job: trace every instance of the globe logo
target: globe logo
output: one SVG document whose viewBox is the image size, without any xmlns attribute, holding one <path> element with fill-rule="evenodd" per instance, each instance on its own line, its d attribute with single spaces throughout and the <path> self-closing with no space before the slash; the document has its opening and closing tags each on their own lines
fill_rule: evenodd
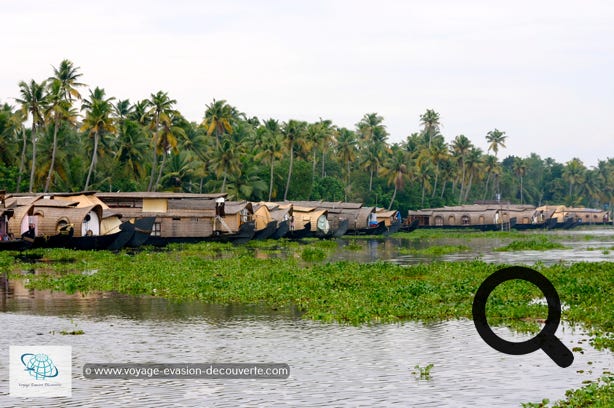
<svg viewBox="0 0 614 408">
<path fill-rule="evenodd" d="M 50 357 L 46 354 L 41 353 L 39 354 L 26 353 L 21 355 L 21 362 L 25 367 L 27 372 L 37 380 L 49 378 L 58 376 L 59 373 L 57 367 L 53 363 Z"/>
</svg>

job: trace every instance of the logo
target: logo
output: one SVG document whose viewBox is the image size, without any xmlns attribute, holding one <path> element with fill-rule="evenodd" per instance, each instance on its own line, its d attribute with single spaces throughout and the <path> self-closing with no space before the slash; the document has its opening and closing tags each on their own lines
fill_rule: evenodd
<svg viewBox="0 0 614 408">
<path fill-rule="evenodd" d="M 72 348 L 68 346 L 54 346 L 39 345 L 35 346 L 9 346 L 9 396 L 14 397 L 70 397 L 72 390 Z"/>
<path fill-rule="evenodd" d="M 58 377 L 59 372 L 51 359 L 47 354 L 41 353 L 39 354 L 25 353 L 21 355 L 21 361 L 30 375 L 39 380 L 43 380 L 47 378 Z"/>
<path fill-rule="evenodd" d="M 561 305 L 559 296 L 551 282 L 544 276 L 531 268 L 516 266 L 501 269 L 489 276 L 481 285 L 476 293 L 473 304 L 472 311 L 475 326 L 479 334 L 486 343 L 497 351 L 512 355 L 519 355 L 531 353 L 541 348 L 557 365 L 563 368 L 570 366 L 573 362 L 574 357 L 571 351 L 554 335 L 560 322 L 561 314 Z M 490 327 L 487 321 L 485 308 L 487 300 L 490 294 L 500 283 L 515 279 L 524 280 L 534 284 L 543 292 L 548 304 L 548 316 L 544 328 L 532 339 L 518 343 L 506 341 L 495 334 Z"/>
</svg>

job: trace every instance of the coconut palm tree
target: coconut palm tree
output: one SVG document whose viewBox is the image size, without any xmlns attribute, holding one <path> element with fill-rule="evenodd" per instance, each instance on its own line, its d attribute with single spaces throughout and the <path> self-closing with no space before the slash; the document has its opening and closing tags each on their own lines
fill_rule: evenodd
<svg viewBox="0 0 614 408">
<path fill-rule="evenodd" d="M 224 100 L 216 101 L 214 98 L 212 103 L 206 106 L 203 120 L 201 124 L 206 130 L 208 137 L 215 133 L 216 141 L 216 146 L 218 146 L 224 133 L 231 134 L 233 131 L 233 124 L 242 114 Z"/>
<path fill-rule="evenodd" d="M 461 173 L 460 176 L 460 183 L 459 204 L 461 204 L 463 198 L 466 168 L 466 159 L 473 145 L 469 139 L 465 135 L 459 135 L 453 140 L 451 148 L 452 150 L 452 155 L 456 160 L 459 165 Z"/>
<path fill-rule="evenodd" d="M 568 161 L 565 165 L 563 172 L 563 177 L 565 181 L 569 184 L 569 188 L 568 199 L 569 204 L 573 204 L 573 188 L 576 184 L 580 184 L 585 181 L 585 177 L 586 169 L 584 165 L 581 160 L 577 158 L 573 158 L 572 160 Z"/>
<path fill-rule="evenodd" d="M 386 179 L 388 185 L 394 185 L 394 190 L 388 209 L 391 209 L 396 198 L 397 191 L 403 189 L 407 180 L 408 174 L 407 158 L 405 152 L 396 145 L 394 145 L 390 155 L 385 161 L 380 171 L 381 173 Z"/>
<path fill-rule="evenodd" d="M 112 133 L 116 132 L 115 120 L 112 116 L 113 110 L 113 106 L 110 102 L 116 98 L 105 98 L 105 92 L 103 88 L 96 87 L 94 91 L 90 91 L 90 95 L 89 99 L 85 100 L 81 108 L 87 110 L 80 130 L 88 133 L 93 140 L 93 146 L 92 155 L 85 183 L 84 190 L 88 190 L 90 183 L 91 177 L 96 165 L 97 157 L 99 153 L 99 140 L 102 134 L 106 132 Z"/>
<path fill-rule="evenodd" d="M 170 99 L 167 93 L 159 90 L 156 94 L 151 94 L 149 99 L 145 101 L 147 109 L 141 121 L 148 123 L 152 138 L 152 161 L 150 177 L 147 191 L 154 191 L 154 182 L 156 182 L 156 173 L 158 162 L 158 155 L 160 151 L 166 151 L 163 146 L 161 134 L 162 122 L 169 124 L 171 120 L 169 116 L 174 110 L 174 106 L 177 100 Z M 137 110 L 138 106 L 134 109 Z"/>
<path fill-rule="evenodd" d="M 515 157 L 513 163 L 513 169 L 514 173 L 519 179 L 519 187 L 520 201 L 522 205 L 524 202 L 524 191 L 523 180 L 526 173 L 526 165 L 523 159 L 519 158 L 520 157 Z"/>
<path fill-rule="evenodd" d="M 485 200 L 488 192 L 489 183 L 493 175 L 500 174 L 500 171 L 496 171 L 499 166 L 498 161 L 496 157 L 492 155 L 487 155 L 484 161 L 484 169 L 487 174 L 483 195 L 482 199 Z"/>
<path fill-rule="evenodd" d="M 283 123 L 281 131 L 285 141 L 290 157 L 288 175 L 283 199 L 286 201 L 291 179 L 294 156 L 294 146 L 301 141 L 304 136 L 306 127 L 307 126 L 306 122 L 290 119 L 287 123 Z"/>
<path fill-rule="evenodd" d="M 278 121 L 273 119 L 268 119 L 264 124 L 257 129 L 257 144 L 259 148 L 259 152 L 255 156 L 255 160 L 263 160 L 270 166 L 270 174 L 268 200 L 269 202 L 272 198 L 274 175 L 274 170 L 275 160 L 283 158 L 282 149 L 282 138 L 280 126 Z"/>
<path fill-rule="evenodd" d="M 483 158 L 481 149 L 473 147 L 469 152 L 465 160 L 465 162 L 469 176 L 468 188 L 466 189 L 465 194 L 464 201 L 467 201 L 471 190 L 472 184 L 474 177 L 478 178 L 483 172 L 482 171 Z"/>
<path fill-rule="evenodd" d="M 29 192 L 33 192 L 35 178 L 36 166 L 37 140 L 39 131 L 44 125 L 44 113 L 47 104 L 46 85 L 45 81 L 39 84 L 32 80 L 28 83 L 23 81 L 19 82 L 20 97 L 15 100 L 21 105 L 21 111 L 24 116 L 31 116 L 32 120 L 31 134 L 32 152 L 32 157 L 29 187 Z"/>
<path fill-rule="evenodd" d="M 350 163 L 355 159 L 357 151 L 357 140 L 354 132 L 345 128 L 339 128 L 337 138 L 337 153 L 345 164 L 345 184 L 346 196 L 345 200 L 347 201 L 347 192 L 350 187 L 350 175 L 351 177 Z"/>
<path fill-rule="evenodd" d="M 493 151 L 496 158 L 500 147 L 506 148 L 505 142 L 508 136 L 505 136 L 505 132 L 499 130 L 495 128 L 494 130 L 487 132 L 486 139 L 488 143 L 488 152 Z"/>
<path fill-rule="evenodd" d="M 420 116 L 420 121 L 423 126 L 422 135 L 428 142 L 428 147 L 430 150 L 431 146 L 433 137 L 438 136 L 440 129 L 440 116 L 437 112 L 432 109 L 427 109 L 425 113 Z"/>
<path fill-rule="evenodd" d="M 45 113 L 46 122 L 53 125 L 53 137 L 51 157 L 47 176 L 44 189 L 44 192 L 48 192 L 51 185 L 52 177 L 55 170 L 55 165 L 57 153 L 57 144 L 58 134 L 62 121 L 71 125 L 76 125 L 77 113 L 72 106 L 71 99 L 65 99 L 67 92 L 64 87 L 63 82 L 59 79 L 55 79 L 49 84 L 48 103 Z M 72 95 L 69 91 L 68 95 Z"/>
<path fill-rule="evenodd" d="M 223 179 L 220 191 L 222 192 L 226 192 L 226 185 L 229 177 L 238 176 L 241 172 L 241 162 L 243 146 L 236 144 L 232 139 L 224 138 L 215 148 L 213 154 L 210 160 L 210 165 L 212 173 L 215 174 L 218 179 L 222 178 Z"/>
<path fill-rule="evenodd" d="M 178 139 L 184 140 L 187 138 L 186 133 L 182 125 L 186 125 L 186 122 L 178 111 L 174 111 L 167 115 L 161 115 L 159 136 L 158 143 L 158 153 L 162 155 L 162 160 L 159 167 L 158 174 L 155 184 L 153 186 L 153 191 L 157 191 L 157 188 L 160 184 L 166 161 L 166 157 L 170 154 L 178 154 Z"/>
<path fill-rule="evenodd" d="M 77 88 L 86 85 L 77 81 L 83 74 L 78 72 L 80 68 L 75 66 L 69 59 L 63 59 L 57 69 L 53 66 L 54 75 L 47 79 L 51 82 L 59 81 L 60 85 L 59 87 L 62 94 L 62 99 L 70 101 L 74 99 L 81 99 L 81 96 Z"/>
</svg>

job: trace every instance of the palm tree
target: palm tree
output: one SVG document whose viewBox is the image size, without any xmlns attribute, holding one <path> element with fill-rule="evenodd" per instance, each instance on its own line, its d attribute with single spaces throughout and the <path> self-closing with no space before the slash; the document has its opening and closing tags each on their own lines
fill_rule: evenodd
<svg viewBox="0 0 614 408">
<path fill-rule="evenodd" d="M 487 132 L 486 139 L 489 144 L 488 147 L 488 152 L 493 151 L 496 158 L 500 147 L 506 148 L 505 142 L 507 137 L 504 132 L 500 131 L 495 128 L 494 130 Z"/>
<path fill-rule="evenodd" d="M 440 128 L 440 116 L 437 112 L 432 109 L 427 109 L 425 113 L 420 116 L 420 121 L 423 126 L 422 134 L 428 141 L 428 147 L 430 150 L 433 137 L 439 134 Z"/>
<path fill-rule="evenodd" d="M 273 119 L 268 119 L 257 131 L 257 142 L 260 151 L 256 154 L 255 159 L 258 160 L 264 159 L 270 166 L 270 177 L 269 186 L 268 201 L 271 201 L 272 197 L 274 176 L 274 169 L 275 159 L 281 159 L 282 155 L 282 144 L 280 127 L 278 121 Z"/>
<path fill-rule="evenodd" d="M 80 68 L 75 66 L 71 61 L 66 59 L 62 60 L 58 68 L 53 67 L 54 75 L 47 79 L 52 82 L 59 81 L 60 83 L 60 90 L 62 94 L 61 97 L 65 100 L 71 101 L 74 99 L 81 99 L 81 96 L 77 89 L 78 87 L 85 86 L 85 84 L 77 82 L 78 78 L 84 74 L 77 72 Z"/>
<path fill-rule="evenodd" d="M 471 191 L 472 183 L 474 176 L 478 177 L 482 174 L 481 167 L 483 163 L 482 150 L 478 148 L 473 147 L 469 152 L 465 160 L 466 166 L 469 173 L 469 180 L 468 187 L 465 193 L 464 201 L 468 201 L 469 194 Z"/>
<path fill-rule="evenodd" d="M 147 191 L 153 191 L 157 166 L 159 151 L 165 151 L 161 143 L 161 122 L 169 123 L 170 119 L 169 115 L 174 111 L 173 106 L 177 101 L 169 98 L 167 92 L 159 91 L 155 94 L 151 94 L 149 99 L 145 101 L 147 110 L 141 120 L 148 122 L 152 137 L 152 161 L 150 177 Z"/>
<path fill-rule="evenodd" d="M 87 110 L 85 117 L 80 130 L 88 133 L 93 140 L 93 146 L 92 155 L 88 172 L 85 183 L 84 190 L 88 190 L 90 184 L 90 180 L 96 164 L 99 146 L 99 137 L 105 132 L 111 133 L 116 132 L 115 121 L 112 116 L 113 108 L 111 102 L 114 98 L 105 98 L 105 92 L 103 88 L 96 87 L 94 91 L 90 91 L 90 98 L 84 101 L 82 108 Z"/>
<path fill-rule="evenodd" d="M 144 166 L 144 153 L 148 147 L 148 143 L 145 129 L 136 121 L 128 119 L 124 121 L 119 121 L 119 128 L 117 144 L 117 149 L 115 153 L 115 160 L 117 164 L 116 168 L 121 170 L 124 179 L 133 180 L 143 180 L 146 176 L 146 170 Z"/>
<path fill-rule="evenodd" d="M 382 176 L 386 177 L 387 185 L 394 185 L 394 190 L 388 209 L 392 208 L 398 190 L 403 190 L 408 174 L 407 170 L 408 168 L 406 164 L 407 160 L 405 156 L 405 152 L 396 145 L 394 145 L 391 154 L 384 163 L 381 169 Z"/>
<path fill-rule="evenodd" d="M 470 150 L 473 146 L 470 140 L 465 136 L 461 134 L 454 139 L 452 143 L 452 154 L 460 165 L 461 172 L 460 179 L 460 183 L 459 204 L 461 204 L 463 195 L 464 189 L 465 176 L 466 168 L 465 164 L 467 156 Z"/>
<path fill-rule="evenodd" d="M 369 144 L 360 150 L 362 158 L 360 163 L 361 167 L 369 172 L 369 192 L 373 191 L 372 190 L 373 178 L 374 173 L 376 173 L 381 165 L 382 151 L 377 145 L 373 144 Z"/>
<path fill-rule="evenodd" d="M 24 116 L 30 115 L 32 119 L 31 135 L 32 151 L 32 158 L 30 175 L 29 192 L 33 192 L 34 182 L 36 167 L 36 160 L 38 131 L 44 124 L 44 112 L 46 108 L 47 98 L 45 91 L 46 85 L 45 81 L 39 84 L 32 80 L 28 83 L 22 81 L 19 83 L 20 93 L 21 97 L 15 100 L 21 104 L 21 110 Z"/>
<path fill-rule="evenodd" d="M 226 192 L 226 184 L 229 176 L 238 176 L 241 172 L 242 146 L 238 145 L 231 139 L 224 139 L 216 147 L 211 158 L 210 163 L 211 169 L 218 179 L 222 176 L 223 180 L 220 192 Z"/>
<path fill-rule="evenodd" d="M 325 168 L 325 157 L 330 147 L 331 143 L 333 141 L 336 130 L 331 120 L 326 120 L 320 119 L 321 135 L 319 146 L 321 153 L 321 176 L 323 179 L 326 175 Z"/>
<path fill-rule="evenodd" d="M 178 144 L 178 138 L 185 139 L 186 135 L 185 131 L 181 126 L 181 122 L 185 121 L 178 112 L 174 111 L 167 115 L 161 115 L 160 122 L 160 127 L 158 145 L 159 150 L 156 152 L 162 154 L 162 159 L 155 184 L 153 186 L 153 191 L 157 191 L 157 187 L 160 183 L 167 156 L 172 153 L 177 154 L 178 152 L 177 146 Z"/>
<path fill-rule="evenodd" d="M 354 160 L 357 151 L 356 147 L 357 141 L 355 133 L 345 128 L 341 128 L 338 130 L 337 143 L 337 152 L 345 164 L 346 169 L 345 171 L 346 175 L 345 186 L 346 195 L 345 199 L 347 202 L 347 192 L 350 187 L 350 177 L 351 173 L 350 168 L 350 162 Z"/>
<path fill-rule="evenodd" d="M 520 157 L 515 157 L 513 163 L 513 170 L 516 176 L 519 177 L 520 184 L 519 188 L 520 198 L 521 205 L 524 203 L 524 195 L 523 190 L 524 192 L 523 180 L 526 173 L 526 165 L 523 159 L 519 158 Z"/>
<path fill-rule="evenodd" d="M 448 158 L 448 147 L 444 141 L 443 137 L 438 137 L 434 139 L 434 140 L 429 150 L 431 159 L 434 164 L 435 162 L 434 174 L 435 172 L 435 179 L 433 188 L 432 193 L 432 198 L 435 197 L 436 192 L 437 188 L 440 170 L 440 163 Z"/>
<path fill-rule="evenodd" d="M 573 158 L 573 159 L 567 162 L 563 171 L 563 177 L 569 184 L 569 192 L 568 196 L 569 204 L 573 204 L 573 189 L 574 185 L 583 183 L 585 179 L 586 168 L 585 167 L 581 160 L 577 158 Z"/>
<path fill-rule="evenodd" d="M 485 200 L 488 193 L 488 188 L 491 177 L 493 174 L 497 175 L 500 173 L 496 170 L 499 166 L 496 156 L 491 155 L 487 155 L 484 162 L 484 168 L 487 174 L 487 177 L 483 193 L 482 199 Z"/>
<path fill-rule="evenodd" d="M 57 153 L 57 140 L 58 134 L 62 121 L 68 122 L 69 124 L 74 125 L 76 120 L 77 114 L 73 108 L 72 103 L 70 99 L 65 99 L 66 92 L 63 86 L 63 82 L 59 79 L 55 79 L 50 84 L 48 98 L 49 103 L 45 112 L 46 121 L 53 124 L 53 137 L 51 157 L 49 168 L 44 188 L 44 192 L 48 192 L 51 185 L 52 177 L 55 170 L 55 164 Z"/>
<path fill-rule="evenodd" d="M 201 125 L 205 128 L 208 136 L 210 136 L 215 133 L 216 140 L 216 146 L 219 146 L 222 135 L 225 133 L 231 134 L 233 131 L 233 122 L 237 120 L 242 114 L 223 100 L 216 101 L 214 98 L 212 103 L 206 106 L 203 120 Z"/>
<path fill-rule="evenodd" d="M 282 134 L 285 139 L 290 157 L 287 181 L 284 194 L 284 201 L 286 201 L 291 179 L 293 165 L 294 153 L 294 148 L 295 144 L 301 140 L 304 136 L 306 127 L 306 122 L 299 121 L 291 119 L 286 123 L 282 127 Z"/>
</svg>

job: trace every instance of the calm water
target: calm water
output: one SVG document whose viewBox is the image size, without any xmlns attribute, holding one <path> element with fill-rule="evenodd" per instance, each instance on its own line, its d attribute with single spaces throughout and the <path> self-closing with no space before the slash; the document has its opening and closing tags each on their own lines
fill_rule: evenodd
<svg viewBox="0 0 614 408">
<path fill-rule="evenodd" d="M 609 352 L 597 352 L 588 345 L 588 336 L 578 328 L 560 327 L 557 334 L 568 348 L 580 346 L 585 353 L 574 352 L 574 365 L 565 369 L 558 368 L 542 351 L 523 356 L 509 356 L 495 351 L 484 343 L 469 320 L 452 321 L 426 325 L 415 323 L 353 327 L 325 324 L 302 320 L 296 309 L 272 310 L 267 307 L 239 305 L 222 306 L 197 303 L 172 303 L 163 299 L 130 297 L 113 294 L 69 295 L 25 289 L 21 281 L 10 281 L 0 278 L 0 355 L 8 355 L 8 345 L 44 344 L 73 346 L 73 396 L 69 399 L 26 400 L 8 397 L 8 369 L 5 359 L 0 359 L 0 407 L 25 406 L 203 406 L 208 407 L 305 406 L 338 406 L 461 407 L 520 406 L 521 402 L 563 399 L 565 390 L 580 387 L 583 381 L 599 377 L 603 371 L 614 371 L 614 356 Z M 93 362 L 175 363 L 276 362 L 290 364 L 291 374 L 287 380 L 87 380 L 80 375 L 83 364 Z M 537 259 L 543 262 L 613 260 L 611 255 L 589 248 L 614 246 L 614 231 L 574 233 L 593 235 L 592 240 L 572 239 L 564 243 L 573 249 L 552 251 L 493 252 L 492 248 L 506 244 L 495 240 L 444 240 L 428 244 L 470 246 L 471 251 L 441 257 L 436 259 L 473 259 L 478 257 L 486 261 L 531 264 Z M 361 250 L 337 250 L 333 258 L 366 261 L 384 259 L 407 264 L 434 259 L 399 255 L 399 248 L 409 243 L 390 240 L 357 240 Z M 419 380 L 411 373 L 416 364 L 423 366 L 434 363 L 431 380 Z M 505 339 L 527 339 L 504 329 L 498 330 Z M 75 336 L 59 335 L 61 331 L 83 330 L 86 334 Z"/>
<path fill-rule="evenodd" d="M 38 344 L 71 345 L 73 354 L 73 397 L 48 399 L 44 406 L 209 406 L 213 407 L 298 406 L 429 406 L 518 406 L 522 402 L 562 398 L 566 389 L 580 387 L 583 380 L 596 378 L 605 370 L 614 369 L 614 356 L 608 352 L 597 352 L 588 346 L 588 336 L 579 330 L 560 328 L 557 334 L 568 347 L 582 346 L 585 354 L 575 353 L 574 365 L 566 369 L 559 368 L 541 351 L 525 356 L 508 356 L 492 350 L 479 338 L 471 321 L 463 320 L 426 325 L 414 323 L 357 327 L 323 324 L 302 320 L 293 310 L 275 311 L 266 308 L 233 306 L 207 306 L 197 303 L 172 303 L 159 299 L 107 295 L 81 296 L 50 295 L 47 291 L 25 293 L 11 283 L 13 295 L 4 299 L 0 322 L 2 329 L 1 352 L 6 355 L 10 344 Z M 85 380 L 81 374 L 83 364 L 92 362 L 286 362 L 291 368 L 290 378 L 283 380 Z M 0 364 L 0 406 L 15 406 L 27 401 L 8 397 L 8 376 L 6 364 Z M 412 373 L 413 366 L 434 363 L 431 380 L 418 380 Z M 61 336 L 58 331 L 81 329 L 86 333 L 78 336 Z M 514 338 L 514 333 L 499 329 L 506 338 Z"/>
</svg>

